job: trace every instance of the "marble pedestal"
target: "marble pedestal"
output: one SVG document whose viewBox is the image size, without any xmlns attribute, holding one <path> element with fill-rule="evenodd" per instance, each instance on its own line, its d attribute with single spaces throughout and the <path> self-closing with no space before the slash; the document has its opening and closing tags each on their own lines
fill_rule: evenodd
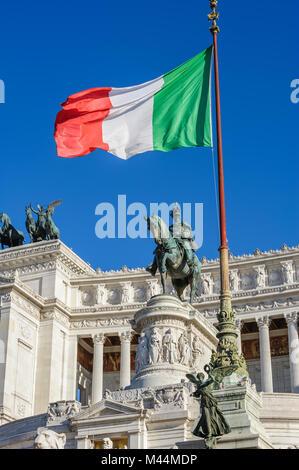
<svg viewBox="0 0 299 470">
<path fill-rule="evenodd" d="M 175 297 L 163 294 L 152 297 L 144 308 L 137 311 L 134 316 L 134 328 L 140 335 L 139 344 L 136 351 L 136 374 L 132 381 L 130 388 L 137 388 L 152 387 L 179 383 L 186 380 L 186 373 L 197 372 L 202 369 L 204 365 L 209 362 L 212 350 L 216 348 L 217 344 L 216 334 L 217 330 L 194 308 L 188 303 L 183 303 Z"/>
</svg>

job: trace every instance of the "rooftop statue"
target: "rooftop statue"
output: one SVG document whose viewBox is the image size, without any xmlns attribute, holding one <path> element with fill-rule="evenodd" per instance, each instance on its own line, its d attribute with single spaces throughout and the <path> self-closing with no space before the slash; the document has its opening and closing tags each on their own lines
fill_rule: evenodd
<svg viewBox="0 0 299 470">
<path fill-rule="evenodd" d="M 209 366 L 207 364 L 204 369 L 208 374 L 208 379 L 204 380 L 206 376 L 202 373 L 198 373 L 196 377 L 190 373 L 186 375 L 189 380 L 196 385 L 196 391 L 190 396 L 194 396 L 200 403 L 201 411 L 201 416 L 193 432 L 195 436 L 204 438 L 205 442 L 206 448 L 210 449 L 214 447 L 216 443 L 216 438 L 231 432 L 230 427 L 223 414 L 218 407 L 217 401 L 212 392 L 214 385 L 217 381 L 213 375 Z"/>
<path fill-rule="evenodd" d="M 193 239 L 192 230 L 189 224 L 181 221 L 180 207 L 176 205 L 170 214 L 174 220 L 174 224 L 169 227 L 167 227 L 163 220 L 157 215 L 153 215 L 146 219 L 149 229 L 154 237 L 157 246 L 154 252 L 154 261 L 145 269 L 154 276 L 158 269 L 160 273 L 163 293 L 166 293 L 166 277 L 167 273 L 171 277 L 172 283 L 177 293 L 180 300 L 184 300 L 183 295 L 185 288 L 189 285 L 191 289 L 190 298 L 191 305 L 194 299 L 201 270 L 201 265 L 195 253 L 197 247 Z"/>
<path fill-rule="evenodd" d="M 31 242 L 36 242 L 44 240 L 60 239 L 60 232 L 57 226 L 53 223 L 52 217 L 55 208 L 63 202 L 59 200 L 50 203 L 46 210 L 44 206 L 37 205 L 37 210 L 33 209 L 32 204 L 30 206 L 26 206 L 25 211 L 27 216 L 25 224 L 28 233 L 30 237 Z M 36 222 L 33 217 L 32 212 L 38 215 L 37 222 Z"/>
<path fill-rule="evenodd" d="M 4 213 L 0 213 L 0 219 L 3 224 L 1 228 L 0 229 L 0 236 L 1 244 L 2 250 L 6 244 L 9 248 L 22 245 L 25 239 L 24 234 L 20 231 L 14 228 L 8 215 Z"/>
</svg>

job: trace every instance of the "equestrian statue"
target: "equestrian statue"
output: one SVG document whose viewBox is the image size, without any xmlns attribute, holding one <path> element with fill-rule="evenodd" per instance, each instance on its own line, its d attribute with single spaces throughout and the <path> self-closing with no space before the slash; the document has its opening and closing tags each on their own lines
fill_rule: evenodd
<svg viewBox="0 0 299 470">
<path fill-rule="evenodd" d="M 184 300 L 183 295 L 185 288 L 189 285 L 191 290 L 190 295 L 190 303 L 193 303 L 201 271 L 201 264 L 195 252 L 198 248 L 194 241 L 191 226 L 185 222 L 181 222 L 180 206 L 176 205 L 170 214 L 175 222 L 169 228 L 159 216 L 153 215 L 146 219 L 148 227 L 154 238 L 157 246 L 154 252 L 154 261 L 145 269 L 155 276 L 158 269 L 161 276 L 162 289 L 164 294 L 166 293 L 166 276 L 170 275 L 172 284 L 175 289 L 180 300 Z"/>
<path fill-rule="evenodd" d="M 8 215 L 2 212 L 1 214 L 0 212 L 0 217 L 1 223 L 3 223 L 2 227 L 0 229 L 0 240 L 2 249 L 6 246 L 10 248 L 13 247 L 22 245 L 25 239 L 24 234 L 20 231 L 14 228 Z"/>
</svg>

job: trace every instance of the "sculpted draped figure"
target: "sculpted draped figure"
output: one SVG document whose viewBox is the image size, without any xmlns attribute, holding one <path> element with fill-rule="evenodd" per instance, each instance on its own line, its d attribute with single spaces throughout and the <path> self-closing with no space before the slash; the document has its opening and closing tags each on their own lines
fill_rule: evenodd
<svg viewBox="0 0 299 470">
<path fill-rule="evenodd" d="M 266 278 L 265 267 L 263 266 L 259 266 L 255 268 L 256 283 L 256 287 L 259 288 L 265 288 Z"/>
<path fill-rule="evenodd" d="M 105 286 L 105 284 L 99 284 L 97 288 L 97 304 L 100 305 L 105 305 L 107 304 L 108 296 L 108 292 Z"/>
<path fill-rule="evenodd" d="M 234 292 L 238 291 L 239 287 L 239 279 L 238 270 L 230 270 L 229 275 L 231 291 Z"/>
<path fill-rule="evenodd" d="M 148 364 L 149 355 L 148 348 L 148 342 L 147 338 L 143 332 L 139 338 L 139 343 L 136 349 L 136 357 L 135 361 L 136 373 L 143 367 Z"/>
<path fill-rule="evenodd" d="M 281 263 L 282 269 L 283 282 L 287 284 L 292 284 L 293 282 L 293 269 L 292 262 L 283 262 Z"/>
<path fill-rule="evenodd" d="M 200 341 L 197 335 L 193 337 L 192 346 L 192 353 L 193 367 L 197 367 L 199 363 L 201 356 L 203 353 L 203 352 L 200 345 Z"/>
<path fill-rule="evenodd" d="M 202 283 L 201 281 L 202 287 L 202 293 L 205 295 L 212 295 L 212 281 L 211 274 L 206 274 L 202 276 Z"/>
<path fill-rule="evenodd" d="M 150 364 L 154 364 L 159 362 L 161 358 L 161 336 L 158 332 L 157 329 L 154 328 L 151 334 L 149 342 L 149 362 Z"/>
<path fill-rule="evenodd" d="M 193 396 L 200 402 L 201 416 L 193 432 L 195 436 L 204 438 L 206 447 L 209 448 L 213 448 L 216 443 L 216 438 L 231 432 L 230 427 L 218 406 L 217 401 L 212 392 L 215 382 L 216 382 L 208 365 L 206 365 L 204 369 L 208 374 L 208 379 L 205 380 L 205 377 L 204 373 L 198 373 L 196 377 L 191 374 L 187 374 L 186 376 L 190 381 L 196 385 L 196 391 L 190 396 Z"/>
<path fill-rule="evenodd" d="M 177 349 L 176 342 L 172 334 L 171 329 L 168 329 L 165 333 L 165 334 L 162 341 L 163 349 L 163 358 L 165 362 L 170 362 L 168 363 L 172 364 L 177 362 Z"/>
<path fill-rule="evenodd" d="M 178 348 L 180 355 L 180 363 L 187 366 L 189 365 L 191 358 L 191 349 L 189 344 L 188 337 L 186 332 L 185 332 L 183 333 L 182 333 L 178 341 Z"/>
</svg>

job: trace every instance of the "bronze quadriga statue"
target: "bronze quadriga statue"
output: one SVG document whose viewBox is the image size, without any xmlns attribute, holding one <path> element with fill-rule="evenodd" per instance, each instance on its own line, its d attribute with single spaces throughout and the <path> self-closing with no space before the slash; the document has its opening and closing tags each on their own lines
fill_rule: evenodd
<svg viewBox="0 0 299 470">
<path fill-rule="evenodd" d="M 44 206 L 37 205 L 37 210 L 33 209 L 32 204 L 24 209 L 27 216 L 25 224 L 28 233 L 30 238 L 31 242 L 36 242 L 44 240 L 60 239 L 60 232 L 58 228 L 54 223 L 52 219 L 55 207 L 61 204 L 61 200 L 52 202 L 48 206 L 46 210 Z M 36 222 L 33 217 L 32 212 L 36 214 L 38 217 Z"/>
</svg>

